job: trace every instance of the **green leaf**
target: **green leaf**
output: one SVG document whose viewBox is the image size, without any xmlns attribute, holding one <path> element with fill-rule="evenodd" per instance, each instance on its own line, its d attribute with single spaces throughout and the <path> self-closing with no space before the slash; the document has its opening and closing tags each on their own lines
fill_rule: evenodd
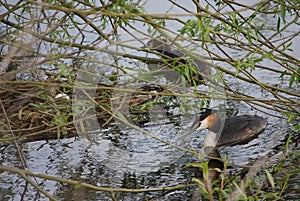
<svg viewBox="0 0 300 201">
<path fill-rule="evenodd" d="M 281 16 L 283 20 L 284 22 L 285 20 L 286 10 L 286 6 L 285 5 L 283 6 L 284 5 L 280 6 L 281 11 L 280 14 L 281 12 Z M 283 0 L 283 2 L 284 2 L 284 1 Z"/>
<path fill-rule="evenodd" d="M 237 28 L 238 26 L 239 28 L 239 24 L 238 19 L 235 18 L 234 22 Z"/>
<path fill-rule="evenodd" d="M 246 35 L 249 45 L 252 45 L 251 35 L 251 31 L 249 29 L 247 32 L 247 35 Z"/>
<path fill-rule="evenodd" d="M 288 123 L 290 123 L 295 119 L 295 115 L 294 114 L 290 114 L 288 119 Z"/>
<path fill-rule="evenodd" d="M 205 100 L 206 99 L 202 98 L 199 104 L 199 108 L 202 109 L 205 104 Z"/>
<path fill-rule="evenodd" d="M 294 73 L 292 74 L 291 74 L 289 82 L 289 88 L 290 86 L 290 89 L 293 84 L 295 80 L 295 73 Z"/>
<path fill-rule="evenodd" d="M 57 129 L 57 139 L 60 139 L 61 135 L 61 131 L 59 126 Z"/>
<path fill-rule="evenodd" d="M 191 180 L 199 184 L 199 186 L 203 188 L 204 187 L 206 186 L 204 184 L 200 179 L 194 178 Z"/>
<path fill-rule="evenodd" d="M 300 130 L 300 123 L 296 124 L 298 125 L 293 126 L 292 130 L 293 129 L 295 131 L 296 131 Z"/>
<path fill-rule="evenodd" d="M 278 33 L 280 29 L 280 22 L 281 24 L 280 19 L 280 17 L 278 17 L 276 29 Z"/>
<path fill-rule="evenodd" d="M 204 26 L 201 20 L 198 20 L 198 24 L 199 30 L 203 31 L 204 30 Z"/>
<path fill-rule="evenodd" d="M 185 166 L 186 167 L 193 167 L 200 168 L 201 166 L 201 164 L 199 163 L 190 163 Z"/>
<path fill-rule="evenodd" d="M 218 24 L 214 27 L 213 31 L 215 32 L 219 32 L 221 30 L 221 26 L 222 25 Z"/>
<path fill-rule="evenodd" d="M 275 187 L 275 185 L 274 180 L 272 176 L 269 172 L 268 170 L 265 170 L 268 180 L 272 187 L 273 190 Z"/>
<path fill-rule="evenodd" d="M 235 76 L 237 76 L 239 72 L 242 67 L 241 62 L 240 60 L 237 60 L 237 63 L 235 67 L 236 67 L 236 71 Z"/>
<path fill-rule="evenodd" d="M 286 141 L 284 149 L 285 153 L 288 153 L 288 150 L 291 139 L 291 135 L 289 135 Z"/>
<path fill-rule="evenodd" d="M 204 162 L 204 163 L 202 167 L 203 175 L 204 180 L 208 180 L 209 179 L 208 170 L 208 161 Z"/>
<path fill-rule="evenodd" d="M 208 27 L 205 32 L 204 34 L 204 38 L 206 41 L 210 41 L 209 33 L 211 32 L 211 27 Z"/>
<path fill-rule="evenodd" d="M 279 78 L 283 78 L 284 74 L 285 76 L 287 72 L 286 70 L 284 71 L 283 71 L 279 77 Z"/>
</svg>

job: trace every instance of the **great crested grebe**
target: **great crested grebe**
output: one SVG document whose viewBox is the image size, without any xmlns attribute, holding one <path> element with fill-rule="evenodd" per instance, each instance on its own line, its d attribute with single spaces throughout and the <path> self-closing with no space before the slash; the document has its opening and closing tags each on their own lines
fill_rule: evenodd
<svg viewBox="0 0 300 201">
<path fill-rule="evenodd" d="M 264 130 L 267 125 L 267 119 L 257 116 L 244 115 L 242 116 L 229 117 L 224 120 L 214 113 L 212 109 L 205 109 L 201 114 L 196 120 L 188 133 L 201 130 L 208 129 L 208 132 L 205 138 L 204 143 L 204 150 L 208 157 L 209 176 L 208 180 L 209 184 L 214 180 L 218 178 L 220 172 L 215 169 L 217 168 L 223 171 L 224 164 L 222 160 L 221 156 L 218 150 L 219 147 L 228 146 L 247 143 L 256 137 L 260 132 Z"/>
<path fill-rule="evenodd" d="M 212 109 L 204 109 L 204 112 L 201 113 L 200 117 L 196 119 L 191 128 L 190 132 L 208 129 L 208 133 L 205 138 L 204 145 L 208 147 L 218 147 L 229 146 L 239 144 L 243 144 L 247 143 L 256 137 L 262 131 L 263 131 L 267 124 L 267 120 L 265 118 L 258 116 L 254 116 L 248 115 L 229 117 L 224 120 L 217 116 L 217 114 L 214 114 Z"/>
<path fill-rule="evenodd" d="M 148 64 L 149 70 L 157 70 L 158 68 L 163 69 L 162 72 L 167 79 L 171 81 L 177 81 L 181 74 L 182 75 L 186 78 L 186 80 L 193 83 L 185 74 L 186 70 L 178 68 L 172 69 L 169 67 L 174 65 L 178 66 L 181 64 L 187 64 L 189 63 L 194 66 L 196 71 L 191 70 L 189 71 L 190 75 L 190 76 L 196 85 L 202 84 L 203 79 L 201 75 L 210 75 L 211 71 L 211 67 L 207 64 L 203 62 L 198 59 L 188 59 L 184 53 L 185 52 L 183 52 L 179 50 L 172 50 L 166 39 L 154 38 L 153 38 L 143 47 L 146 47 L 159 53 L 161 57 L 167 60 L 169 60 L 167 69 L 160 67 L 156 64 Z M 184 73 L 180 73 L 180 72 L 184 72 Z"/>
</svg>

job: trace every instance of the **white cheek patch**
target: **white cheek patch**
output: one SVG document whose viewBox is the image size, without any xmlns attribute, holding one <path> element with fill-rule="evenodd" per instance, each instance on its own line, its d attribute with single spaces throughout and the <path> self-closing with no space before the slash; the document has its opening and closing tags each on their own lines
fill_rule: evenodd
<svg viewBox="0 0 300 201">
<path fill-rule="evenodd" d="M 217 138 L 217 134 L 211 131 L 209 131 L 206 136 L 204 142 L 204 147 L 215 147 L 217 144 L 218 139 Z"/>
<path fill-rule="evenodd" d="M 208 123 L 207 119 L 204 119 L 201 123 L 199 127 L 198 126 L 197 131 L 203 130 L 208 128 Z"/>
</svg>

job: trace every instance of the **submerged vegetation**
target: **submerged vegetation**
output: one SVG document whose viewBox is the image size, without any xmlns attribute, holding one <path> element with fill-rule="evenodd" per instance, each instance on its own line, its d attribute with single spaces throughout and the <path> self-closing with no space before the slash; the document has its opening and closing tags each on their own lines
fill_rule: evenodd
<svg viewBox="0 0 300 201">
<path fill-rule="evenodd" d="M 0 20 L 1 47 L 0 82 L 0 143 L 1 151 L 10 146 L 15 146 L 20 160 L 19 168 L 0 164 L 0 172 L 10 172 L 18 174 L 34 187 L 44 196 L 52 200 L 58 200 L 30 178 L 41 178 L 91 190 L 107 192 L 112 200 L 119 200 L 122 193 L 154 193 L 146 198 L 150 200 L 158 200 L 170 193 L 182 190 L 193 189 L 200 193 L 191 196 L 201 196 L 206 200 L 226 200 L 230 198 L 237 200 L 293 200 L 295 196 L 300 196 L 299 185 L 295 178 L 299 178 L 300 155 L 299 151 L 300 109 L 300 67 L 299 48 L 295 42 L 300 37 L 299 26 L 299 12 L 300 4 L 297 0 L 281 1 L 259 1 L 255 3 L 243 4 L 231 1 L 200 1 L 194 0 L 185 5 L 171 0 L 163 3 L 176 10 L 169 9 L 167 13 L 153 12 L 149 8 L 151 1 L 133 1 L 129 0 L 105 1 L 16 1 L 14 5 L 9 1 L 1 1 Z M 214 170 L 221 173 L 217 180 L 210 181 L 208 162 L 202 155 L 193 150 L 185 150 L 200 159 L 197 163 L 185 164 L 189 168 L 201 169 L 201 176 L 195 176 L 191 182 L 181 181 L 170 186 L 156 187 L 125 188 L 103 187 L 83 182 L 35 173 L 28 170 L 22 147 L 23 143 L 40 140 L 59 139 L 79 136 L 88 138 L 84 134 L 114 127 L 119 122 L 155 139 L 161 143 L 172 144 L 142 129 L 155 117 L 160 118 L 161 110 L 165 110 L 167 118 L 171 119 L 186 114 L 190 114 L 194 108 L 208 107 L 212 100 L 218 100 L 229 114 L 227 103 L 244 101 L 248 107 L 263 114 L 284 119 L 290 126 L 281 146 L 273 148 L 279 150 L 274 163 L 268 164 L 267 159 L 270 155 L 260 158 L 247 167 L 238 167 L 240 174 L 229 175 L 227 169 L 235 165 L 227 158 L 223 160 L 224 168 Z M 146 44 L 152 39 L 159 39 L 170 44 L 168 48 L 176 53 L 177 57 L 165 56 L 163 50 L 157 52 Z M 210 75 L 200 72 L 205 81 L 194 80 L 198 70 L 194 61 L 210 66 L 211 70 Z M 229 81 L 245 84 L 256 93 L 248 93 Z M 114 136 L 108 135 L 112 142 L 117 143 L 123 139 L 118 135 Z M 166 78 L 166 74 L 172 75 L 172 83 Z M 193 106 L 191 100 L 200 100 Z M 151 70 L 151 64 L 159 67 Z M 271 82 L 271 77 L 276 79 L 277 83 Z M 181 151 L 186 149 L 178 146 Z M 160 84 L 157 80 L 164 80 Z"/>
</svg>

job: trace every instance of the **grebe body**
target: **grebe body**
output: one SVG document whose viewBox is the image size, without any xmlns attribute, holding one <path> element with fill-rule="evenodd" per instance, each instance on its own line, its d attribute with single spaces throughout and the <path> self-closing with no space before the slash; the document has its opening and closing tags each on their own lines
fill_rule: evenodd
<svg viewBox="0 0 300 201">
<path fill-rule="evenodd" d="M 258 134 L 264 130 L 267 125 L 267 120 L 262 117 L 254 115 L 253 116 L 249 115 L 237 116 L 225 118 L 224 121 L 215 114 L 213 114 L 211 109 L 206 109 L 195 122 L 192 126 L 192 130 L 199 130 L 208 129 L 208 133 L 205 139 L 205 146 L 211 146 L 218 147 L 229 146 L 239 144 L 243 144 L 247 143 L 253 139 L 257 137 Z"/>
</svg>

